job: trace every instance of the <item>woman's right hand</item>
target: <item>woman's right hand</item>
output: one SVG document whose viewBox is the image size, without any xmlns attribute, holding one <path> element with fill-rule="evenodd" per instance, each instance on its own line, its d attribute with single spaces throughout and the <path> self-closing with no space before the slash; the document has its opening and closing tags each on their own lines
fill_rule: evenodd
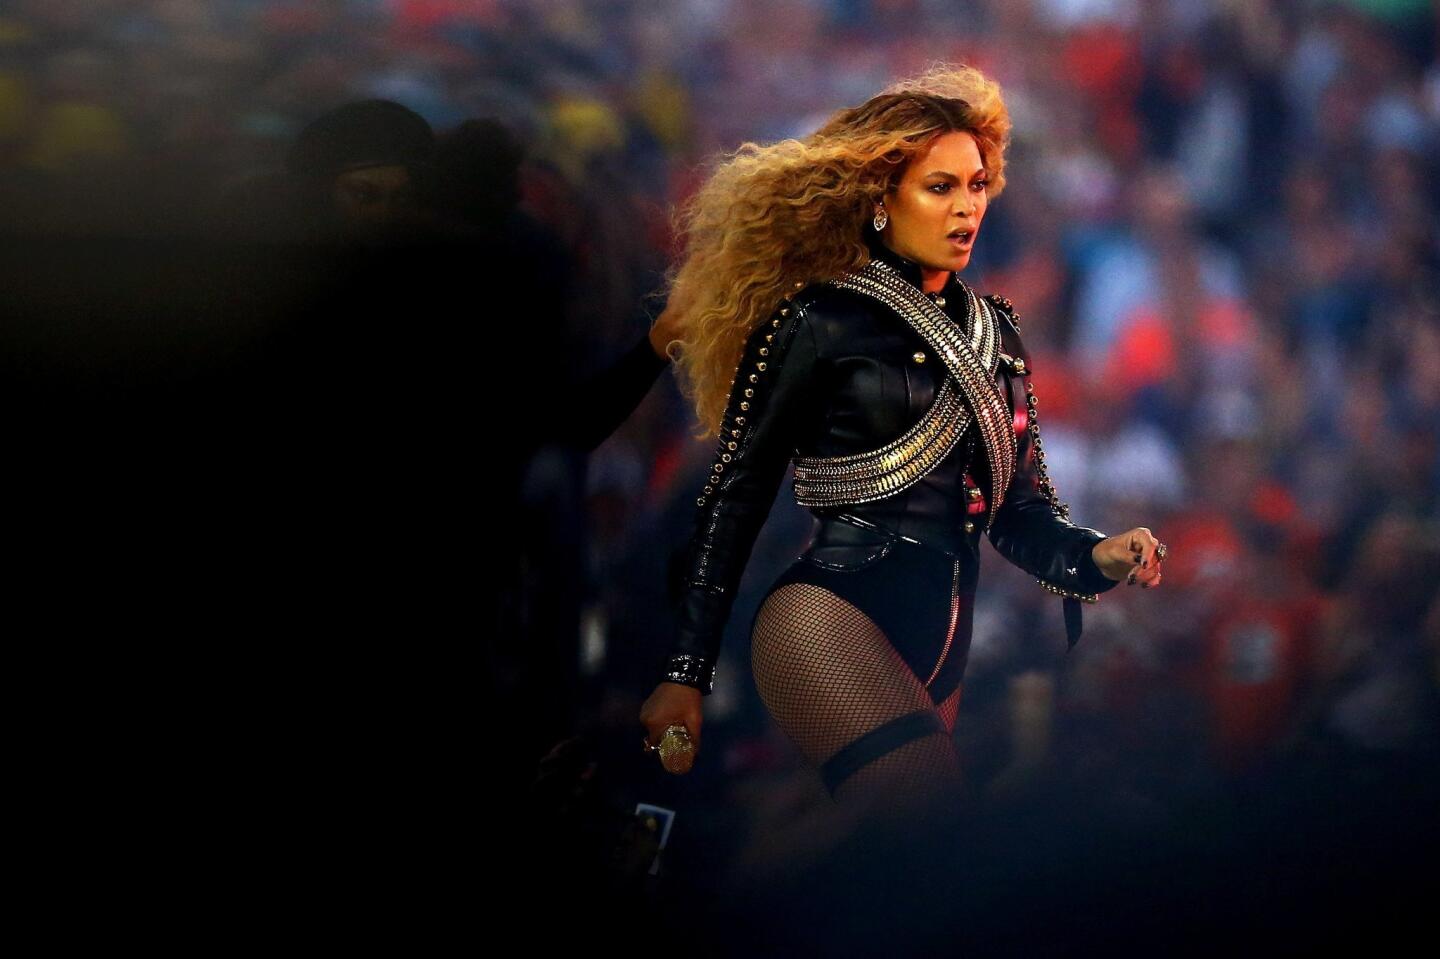
<svg viewBox="0 0 1440 959">
<path fill-rule="evenodd" d="M 696 758 L 699 752 L 702 720 L 702 692 L 698 689 L 684 684 L 662 681 L 642 705 L 639 717 L 647 732 L 646 741 L 653 746 L 658 746 L 668 726 L 673 723 L 680 723 L 685 726 L 693 743 Z"/>
</svg>

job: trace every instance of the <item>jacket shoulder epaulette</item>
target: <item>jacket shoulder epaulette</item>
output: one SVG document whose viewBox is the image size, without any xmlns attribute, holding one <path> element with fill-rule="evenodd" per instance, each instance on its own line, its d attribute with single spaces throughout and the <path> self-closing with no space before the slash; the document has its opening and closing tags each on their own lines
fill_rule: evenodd
<svg viewBox="0 0 1440 959">
<path fill-rule="evenodd" d="M 1016 332 L 1020 332 L 1019 318 L 1010 299 L 999 294 L 992 293 L 984 295 L 985 299 L 992 303 L 1014 328 Z"/>
<path fill-rule="evenodd" d="M 1008 352 L 1013 359 L 1011 363 L 1013 372 L 1018 374 L 1030 372 L 1029 368 L 1024 365 L 1030 361 L 1029 353 L 1020 332 L 1019 319 L 1010 300 L 1001 294 L 986 294 L 983 298 L 993 306 L 998 314 L 1004 318 L 1005 325 L 1000 330 L 1003 345 L 1002 349 Z"/>
<path fill-rule="evenodd" d="M 837 345 L 842 344 L 860 328 L 860 321 L 867 320 L 875 316 L 875 304 L 862 294 L 825 283 L 815 283 L 807 286 L 792 298 L 808 321 L 819 352 L 826 353 Z"/>
</svg>

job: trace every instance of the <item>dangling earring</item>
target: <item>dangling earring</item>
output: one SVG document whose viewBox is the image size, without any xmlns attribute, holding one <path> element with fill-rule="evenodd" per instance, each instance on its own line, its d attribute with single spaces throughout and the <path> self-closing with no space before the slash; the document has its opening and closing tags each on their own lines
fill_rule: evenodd
<svg viewBox="0 0 1440 959">
<path fill-rule="evenodd" d="M 875 214 L 872 223 L 873 227 L 877 233 L 883 230 L 888 222 L 888 214 L 882 204 Z"/>
</svg>

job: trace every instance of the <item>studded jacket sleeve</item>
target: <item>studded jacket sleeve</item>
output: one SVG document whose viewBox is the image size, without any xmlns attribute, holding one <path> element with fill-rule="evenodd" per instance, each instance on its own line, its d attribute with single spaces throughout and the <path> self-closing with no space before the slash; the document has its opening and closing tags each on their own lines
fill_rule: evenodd
<svg viewBox="0 0 1440 959">
<path fill-rule="evenodd" d="M 707 696 L 713 692 L 714 670 L 726 624 L 744 568 L 799 441 L 820 415 L 819 364 L 815 333 L 803 304 L 787 300 L 748 337 L 729 395 L 714 456 L 696 504 L 695 525 L 686 553 L 677 634 L 663 664 L 661 680 L 693 686 Z"/>
<path fill-rule="evenodd" d="M 993 297 L 1006 321 L 1002 339 L 1016 360 L 1007 379 L 1011 405 L 1017 414 L 1016 469 L 1002 504 L 987 534 L 995 549 L 1010 562 L 1034 576 L 1043 587 L 1066 598 L 1066 624 L 1071 647 L 1080 633 L 1078 602 L 1097 602 L 1098 595 L 1119 584 L 1102 573 L 1091 556 L 1094 545 L 1107 537 L 1105 533 L 1070 522 L 1068 505 L 1061 502 L 1047 475 L 1036 415 L 1036 399 L 1030 376 L 1029 356 L 1020 338 L 1018 323 L 1007 299 Z M 1025 410 L 1021 413 L 1019 403 L 1022 396 Z"/>
</svg>

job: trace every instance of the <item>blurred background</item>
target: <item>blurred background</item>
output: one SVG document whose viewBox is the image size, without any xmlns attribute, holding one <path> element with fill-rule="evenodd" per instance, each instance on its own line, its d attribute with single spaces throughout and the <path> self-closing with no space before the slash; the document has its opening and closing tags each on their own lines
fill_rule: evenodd
<svg viewBox="0 0 1440 959">
<path fill-rule="evenodd" d="M 677 903 L 709 904 L 764 941 L 796 925 L 725 907 L 725 888 L 784 851 L 780 838 L 827 801 L 755 695 L 745 628 L 765 587 L 804 547 L 810 520 L 783 486 L 736 603 L 694 773 L 671 778 L 640 750 L 639 705 L 654 687 L 673 622 L 668 590 L 710 456 L 662 359 L 646 350 L 673 244 L 667 220 L 721 150 L 811 132 L 827 115 L 941 59 L 974 64 L 1002 82 L 1015 126 L 1005 195 L 992 206 L 966 282 L 1012 299 L 1026 331 L 1052 479 L 1076 522 L 1110 532 L 1147 525 L 1171 550 L 1159 592 L 1117 588 L 1086 609 L 1085 637 L 1067 657 L 1058 600 L 987 547 L 957 738 L 974 800 L 963 863 L 966 942 L 1009 935 L 1018 916 L 1047 935 L 1261 936 L 1310 945 L 1363 926 L 1375 937 L 1407 927 L 1432 894 L 1440 740 L 1440 67 L 1437 7 L 1421 0 L 15 0 L 0 8 L 0 258 L 12 559 L 6 571 L 20 596 L 85 579 L 108 616 L 135 615 L 172 642 L 197 643 L 301 701 L 336 657 L 387 687 L 329 694 L 369 709 L 421 704 L 431 736 L 415 782 L 473 791 L 520 815 L 522 860 L 617 936 Z M 637 801 L 677 811 L 656 872 Z M 102 613 L 58 604 L 39 631 Z M 372 112 L 326 125 L 344 103 Z"/>
</svg>

